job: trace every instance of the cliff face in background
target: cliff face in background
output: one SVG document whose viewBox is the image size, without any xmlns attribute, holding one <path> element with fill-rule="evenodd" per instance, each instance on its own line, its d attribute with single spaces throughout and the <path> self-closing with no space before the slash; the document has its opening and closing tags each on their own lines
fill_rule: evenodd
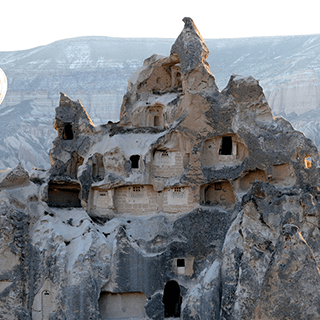
<svg viewBox="0 0 320 320">
<path fill-rule="evenodd" d="M 156 52 L 167 57 L 172 43 L 172 39 L 126 39 L 103 37 L 83 37 L 72 39 L 62 40 L 48 45 L 23 51 L 7 52 L 0 52 L 0 65 L 7 75 L 8 81 L 8 91 L 0 110 L 0 167 L 13 167 L 20 161 L 28 170 L 35 166 L 48 168 L 49 162 L 47 154 L 55 134 L 52 125 L 54 110 L 58 105 L 59 92 L 64 92 L 73 99 L 80 99 L 96 125 L 110 121 L 118 121 L 120 108 L 127 85 L 128 78 L 143 64 L 144 59 Z M 289 119 L 295 128 L 302 131 L 319 145 L 319 118 L 320 86 L 319 82 L 320 64 L 320 35 L 205 40 L 210 52 L 207 60 L 215 77 L 220 90 L 224 90 L 231 74 L 251 75 L 257 79 L 261 79 L 260 84 L 275 115 L 281 115 Z"/>
</svg>

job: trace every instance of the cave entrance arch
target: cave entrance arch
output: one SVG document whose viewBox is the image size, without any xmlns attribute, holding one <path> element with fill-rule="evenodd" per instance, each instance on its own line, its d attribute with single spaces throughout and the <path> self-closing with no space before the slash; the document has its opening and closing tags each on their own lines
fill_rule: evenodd
<svg viewBox="0 0 320 320">
<path fill-rule="evenodd" d="M 164 316 L 165 318 L 169 318 L 173 317 L 175 318 L 180 317 L 181 309 L 182 298 L 180 292 L 180 287 L 177 281 L 171 280 L 166 283 L 164 290 L 163 300 L 164 308 Z"/>
</svg>

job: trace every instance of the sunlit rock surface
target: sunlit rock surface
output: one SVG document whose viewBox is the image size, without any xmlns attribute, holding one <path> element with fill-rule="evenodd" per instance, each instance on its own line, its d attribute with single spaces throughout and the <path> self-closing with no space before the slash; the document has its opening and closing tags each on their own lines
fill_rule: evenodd
<svg viewBox="0 0 320 320">
<path fill-rule="evenodd" d="M 56 109 L 54 125 L 56 136 L 49 154 L 51 165 L 48 171 L 38 169 L 28 173 L 20 163 L 14 170 L 3 170 L 0 177 L 1 228 L 0 241 L 0 315 L 5 319 L 33 319 L 37 320 L 68 319 L 162 319 L 167 318 L 198 319 L 320 319 L 319 230 L 319 153 L 314 143 L 282 117 L 274 117 L 258 80 L 251 76 L 231 75 L 224 89 L 220 90 L 207 62 L 208 48 L 192 20 L 184 17 L 184 28 L 173 45 L 169 56 L 152 55 L 131 78 L 120 109 L 120 121 L 96 126 L 81 101 L 74 101 L 62 92 Z"/>
</svg>

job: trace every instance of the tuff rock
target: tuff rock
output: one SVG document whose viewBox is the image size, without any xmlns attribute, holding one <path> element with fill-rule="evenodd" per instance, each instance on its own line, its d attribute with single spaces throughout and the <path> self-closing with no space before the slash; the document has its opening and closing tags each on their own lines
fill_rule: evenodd
<svg viewBox="0 0 320 320">
<path fill-rule="evenodd" d="M 0 244 L 0 317 L 7 320 L 16 319 L 52 320 L 57 319 L 159 319 L 169 318 L 194 319 L 320 319 L 319 172 L 319 153 L 314 143 L 292 127 L 283 117 L 274 118 L 259 82 L 252 77 L 232 75 L 225 89 L 220 91 L 206 61 L 209 51 L 191 18 L 184 18 L 185 27 L 173 46 L 169 57 L 152 55 L 129 80 L 128 90 L 124 97 L 119 122 L 95 126 L 80 101 L 76 102 L 61 94 L 54 124 L 57 134 L 50 152 L 51 167 L 49 171 L 34 170 L 30 175 L 20 165 L 11 171 L 3 173 L 0 182 L 1 223 Z"/>
</svg>

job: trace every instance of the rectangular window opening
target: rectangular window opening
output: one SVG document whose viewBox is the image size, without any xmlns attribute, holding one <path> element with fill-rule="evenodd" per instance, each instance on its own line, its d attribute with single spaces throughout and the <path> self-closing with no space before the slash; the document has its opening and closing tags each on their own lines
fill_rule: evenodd
<svg viewBox="0 0 320 320">
<path fill-rule="evenodd" d="M 177 267 L 185 267 L 185 259 L 177 259 Z"/>
<path fill-rule="evenodd" d="M 220 146 L 219 154 L 222 155 L 232 155 L 232 137 L 230 136 L 225 136 L 227 137 L 222 137 L 221 148 Z"/>
</svg>

